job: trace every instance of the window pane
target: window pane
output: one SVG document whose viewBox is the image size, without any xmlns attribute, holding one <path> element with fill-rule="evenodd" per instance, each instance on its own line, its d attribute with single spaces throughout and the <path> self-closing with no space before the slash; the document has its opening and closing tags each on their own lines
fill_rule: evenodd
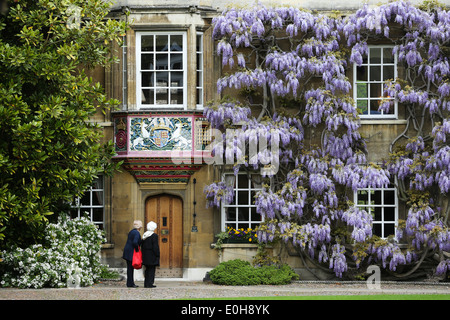
<svg viewBox="0 0 450 320">
<path fill-rule="evenodd" d="M 183 89 L 172 89 L 170 90 L 171 94 L 171 104 L 183 104 Z"/>
<path fill-rule="evenodd" d="M 154 55 L 152 54 L 142 54 L 141 57 L 141 70 L 153 70 L 154 68 Z"/>
<path fill-rule="evenodd" d="M 159 87 L 167 87 L 169 82 L 168 81 L 168 72 L 157 72 L 156 75 L 156 86 Z"/>
<path fill-rule="evenodd" d="M 159 89 L 157 90 L 156 91 L 156 104 L 168 104 L 168 89 Z"/>
<path fill-rule="evenodd" d="M 142 90 L 141 103 L 144 104 L 154 104 L 154 90 L 148 89 L 144 89 Z"/>
<path fill-rule="evenodd" d="M 156 54 L 156 70 L 168 70 L 168 54 Z"/>
<path fill-rule="evenodd" d="M 228 221 L 236 221 L 236 208 L 232 207 L 227 207 L 226 209 L 225 207 L 226 219 Z"/>
<path fill-rule="evenodd" d="M 394 235 L 395 233 L 395 225 L 393 224 L 384 224 L 384 235 L 383 235 L 385 238 L 391 235 Z"/>
<path fill-rule="evenodd" d="M 394 56 L 392 54 L 392 48 L 383 48 L 383 63 L 395 64 Z"/>
<path fill-rule="evenodd" d="M 381 76 L 381 67 L 379 66 L 370 66 L 370 81 L 382 81 Z"/>
<path fill-rule="evenodd" d="M 371 100 L 370 103 L 370 114 L 373 115 L 378 115 L 382 113 L 379 111 L 380 101 L 382 100 Z"/>
<path fill-rule="evenodd" d="M 92 205 L 97 206 L 103 206 L 103 191 L 92 191 Z"/>
<path fill-rule="evenodd" d="M 362 191 L 358 191 L 357 194 L 358 199 L 357 204 L 360 205 L 368 204 L 368 192 L 364 190 L 360 190 Z"/>
<path fill-rule="evenodd" d="M 395 208 L 393 207 L 385 207 L 384 210 L 384 220 L 387 221 L 395 221 Z"/>
<path fill-rule="evenodd" d="M 249 195 L 247 191 L 238 191 L 238 205 L 249 205 L 248 198 Z"/>
<path fill-rule="evenodd" d="M 369 51 L 370 59 L 370 64 L 380 64 L 381 62 L 381 49 L 379 48 L 370 48 L 370 53 Z"/>
<path fill-rule="evenodd" d="M 197 66 L 197 70 L 200 70 L 200 72 L 203 68 L 202 54 L 200 53 L 198 53 L 197 56 L 197 62 L 196 60 Z"/>
<path fill-rule="evenodd" d="M 171 87 L 183 87 L 183 72 L 171 72 L 171 77 L 170 81 L 171 83 Z"/>
<path fill-rule="evenodd" d="M 357 98 L 367 98 L 368 96 L 368 84 L 366 83 L 357 83 Z"/>
<path fill-rule="evenodd" d="M 239 174 L 238 177 L 238 188 L 241 189 L 248 189 L 248 180 L 249 180 L 246 174 Z"/>
<path fill-rule="evenodd" d="M 391 204 L 391 205 L 395 204 L 395 191 L 393 190 L 388 190 L 384 191 L 384 204 Z"/>
<path fill-rule="evenodd" d="M 198 87 L 202 87 L 203 85 L 203 73 L 200 71 L 198 71 L 197 74 L 196 86 Z"/>
<path fill-rule="evenodd" d="M 257 213 L 256 209 L 257 208 L 253 207 L 251 209 L 251 221 L 261 221 L 261 215 Z"/>
<path fill-rule="evenodd" d="M 238 229 L 248 230 L 246 229 L 250 227 L 250 224 L 248 223 L 239 223 L 238 225 Z"/>
<path fill-rule="evenodd" d="M 94 208 L 92 214 L 92 221 L 97 222 L 103 222 L 103 208 Z"/>
<path fill-rule="evenodd" d="M 182 70 L 183 68 L 183 63 L 182 54 L 171 54 L 170 57 L 170 69 L 173 70 Z"/>
<path fill-rule="evenodd" d="M 153 87 L 154 85 L 154 72 L 142 72 L 141 86 L 144 87 Z"/>
<path fill-rule="evenodd" d="M 368 70 L 367 66 L 359 66 L 356 68 L 357 76 L 357 81 L 368 81 Z"/>
<path fill-rule="evenodd" d="M 382 237 L 381 228 L 382 225 L 380 224 L 375 224 L 374 222 L 373 227 L 373 234 L 377 236 Z"/>
<path fill-rule="evenodd" d="M 357 108 L 359 108 L 363 114 L 368 114 L 368 100 L 357 100 Z"/>
<path fill-rule="evenodd" d="M 374 221 L 382 221 L 382 208 L 380 207 L 374 207 L 374 218 L 373 216 Z"/>
<path fill-rule="evenodd" d="M 168 35 L 156 35 L 156 51 L 160 52 L 164 51 L 168 51 Z"/>
<path fill-rule="evenodd" d="M 170 50 L 173 51 L 181 51 L 184 49 L 182 48 L 183 44 L 182 35 L 171 35 L 170 37 L 171 45 Z"/>
<path fill-rule="evenodd" d="M 394 66 L 383 66 L 383 80 L 394 79 Z"/>
<path fill-rule="evenodd" d="M 202 89 L 197 89 L 196 98 L 196 104 L 201 105 L 199 104 L 203 104 L 203 93 Z"/>
<path fill-rule="evenodd" d="M 90 200 L 90 192 L 85 192 L 82 198 L 81 197 L 80 205 L 83 206 L 89 206 L 91 205 Z"/>
<path fill-rule="evenodd" d="M 374 83 L 370 84 L 370 97 L 373 98 L 381 98 L 382 96 L 382 84 L 380 83 Z"/>
<path fill-rule="evenodd" d="M 141 36 L 141 51 L 154 51 L 153 40 L 154 35 L 145 35 Z"/>
<path fill-rule="evenodd" d="M 202 35 L 197 35 L 196 42 L 196 50 L 197 52 L 202 51 L 202 37 L 203 39 Z"/>
<path fill-rule="evenodd" d="M 376 191 L 372 191 L 371 199 L 371 203 L 374 204 L 381 205 L 382 203 L 381 195 L 381 191 L 379 190 L 374 190 Z"/>
<path fill-rule="evenodd" d="M 248 207 L 244 207 L 242 208 L 238 208 L 238 220 L 241 221 L 249 221 L 249 209 Z"/>
<path fill-rule="evenodd" d="M 93 182 L 92 187 L 93 190 L 97 189 L 98 191 L 98 189 L 102 190 L 104 189 L 103 184 L 103 179 L 100 175 L 100 177 L 95 178 Z"/>
</svg>

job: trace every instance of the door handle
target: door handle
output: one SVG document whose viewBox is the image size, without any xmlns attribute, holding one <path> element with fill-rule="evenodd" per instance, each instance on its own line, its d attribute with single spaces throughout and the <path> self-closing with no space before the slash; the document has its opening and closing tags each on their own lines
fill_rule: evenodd
<svg viewBox="0 0 450 320">
<path fill-rule="evenodd" d="M 162 238 L 162 242 L 165 243 L 169 242 L 168 241 L 168 239 L 166 238 Z"/>
</svg>

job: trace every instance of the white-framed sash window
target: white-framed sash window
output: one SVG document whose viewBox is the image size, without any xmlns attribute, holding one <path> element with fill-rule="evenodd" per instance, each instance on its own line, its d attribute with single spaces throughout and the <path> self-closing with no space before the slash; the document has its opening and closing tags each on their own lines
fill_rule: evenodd
<svg viewBox="0 0 450 320">
<path fill-rule="evenodd" d="M 74 199 L 74 202 L 71 206 L 70 214 L 71 218 L 83 217 L 86 213 L 90 219 L 93 223 L 99 227 L 99 229 L 104 230 L 105 219 L 104 215 L 105 207 L 105 202 L 104 198 L 105 194 L 104 189 L 104 177 L 100 174 L 93 182 L 92 186 L 87 190 L 85 192 L 82 197 L 78 197 Z"/>
<path fill-rule="evenodd" d="M 369 188 L 357 190 L 354 195 L 355 205 L 360 208 L 371 214 L 373 219 L 373 234 L 382 238 L 386 238 L 391 235 L 395 235 L 395 231 L 398 224 L 398 203 L 397 190 L 394 185 L 390 184 L 387 188 Z"/>
<path fill-rule="evenodd" d="M 397 56 L 392 53 L 393 46 L 386 46 L 378 45 L 376 46 L 369 46 L 367 56 L 363 56 L 363 63 L 359 66 L 355 63 L 353 69 L 353 86 L 354 98 L 357 108 L 362 112 L 361 119 L 397 119 L 398 115 L 397 108 L 397 102 L 392 98 L 383 95 L 383 89 L 385 81 L 389 79 L 397 79 Z M 379 111 L 379 107 L 383 99 L 392 99 L 395 103 L 390 108 L 388 112 L 383 111 Z"/>
<path fill-rule="evenodd" d="M 248 228 L 255 229 L 263 220 L 260 214 L 257 214 L 254 196 L 262 189 L 261 180 L 261 176 L 258 174 L 247 175 L 246 173 L 240 173 L 236 176 L 232 173 L 226 173 L 223 178 L 226 183 L 233 186 L 234 198 L 232 203 L 222 203 L 222 221 L 221 225 L 222 231 L 226 231 L 228 227 L 247 230 Z"/>
<path fill-rule="evenodd" d="M 139 109 L 150 108 L 177 108 L 186 109 L 187 103 L 187 55 L 186 32 L 136 32 L 136 81 L 137 85 L 136 96 Z"/>
<path fill-rule="evenodd" d="M 196 40 L 196 95 L 196 105 L 197 109 L 203 109 L 204 104 L 203 89 L 203 85 L 204 81 L 203 78 L 204 74 L 203 69 L 204 58 L 203 49 L 203 33 L 197 31 Z"/>
</svg>

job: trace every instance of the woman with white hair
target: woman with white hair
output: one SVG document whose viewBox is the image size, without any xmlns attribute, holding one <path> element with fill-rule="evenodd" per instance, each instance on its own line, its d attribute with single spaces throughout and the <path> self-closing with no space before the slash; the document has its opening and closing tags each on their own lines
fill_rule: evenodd
<svg viewBox="0 0 450 320">
<path fill-rule="evenodd" d="M 144 233 L 142 243 L 141 245 L 143 265 L 145 265 L 145 274 L 144 288 L 152 288 L 156 287 L 154 284 L 156 266 L 159 266 L 159 262 L 160 252 L 159 248 L 158 235 L 153 231 L 157 228 L 157 224 L 152 221 L 147 224 L 147 232 Z"/>
<path fill-rule="evenodd" d="M 133 252 L 139 250 L 141 240 L 141 236 L 139 231 L 142 227 L 142 221 L 136 219 L 133 224 L 133 229 L 128 233 L 128 237 L 123 252 L 123 256 L 122 258 L 126 260 L 127 266 L 127 287 L 131 287 L 135 288 L 139 287 L 134 283 L 134 269 L 132 265 L 133 256 Z"/>
</svg>

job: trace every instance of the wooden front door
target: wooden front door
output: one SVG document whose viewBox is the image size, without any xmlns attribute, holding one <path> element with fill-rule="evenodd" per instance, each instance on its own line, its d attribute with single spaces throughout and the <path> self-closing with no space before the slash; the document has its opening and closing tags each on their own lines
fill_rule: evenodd
<svg viewBox="0 0 450 320">
<path fill-rule="evenodd" d="M 182 220 L 182 209 L 183 211 L 182 201 L 178 196 L 165 195 L 152 196 L 146 200 L 145 224 L 151 221 L 157 222 L 156 234 L 158 234 L 160 251 L 160 266 L 157 270 L 156 277 L 182 277 L 182 266 L 183 262 L 182 251 L 183 247 Z"/>
</svg>

